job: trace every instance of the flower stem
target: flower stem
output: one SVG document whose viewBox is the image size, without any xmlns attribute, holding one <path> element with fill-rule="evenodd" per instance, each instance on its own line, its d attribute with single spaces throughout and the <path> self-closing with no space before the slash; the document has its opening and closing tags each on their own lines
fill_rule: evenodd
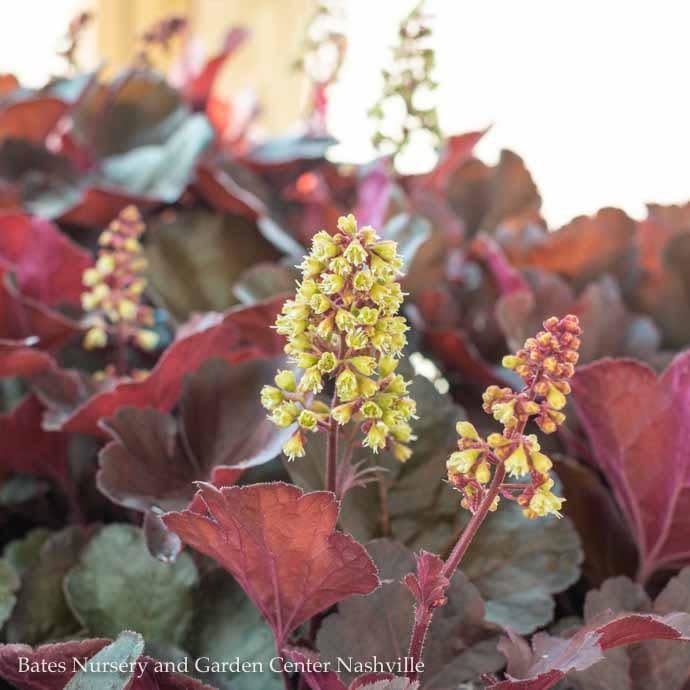
<svg viewBox="0 0 690 690">
<path fill-rule="evenodd" d="M 337 495 L 336 488 L 337 462 L 338 444 L 339 424 L 333 419 L 331 419 L 327 438 L 326 469 L 326 490 L 332 492 Z"/>
<path fill-rule="evenodd" d="M 488 514 L 495 498 L 498 494 L 505 475 L 505 467 L 501 462 L 497 467 L 488 491 L 474 514 L 461 534 L 443 566 L 442 575 L 450 581 L 473 540 Z M 418 673 L 414 670 L 421 659 L 426 635 L 432 620 L 434 609 L 417 606 L 415 610 L 415 619 L 408 654 L 412 662 L 413 670 L 407 674 L 411 682 L 417 679 Z"/>
</svg>

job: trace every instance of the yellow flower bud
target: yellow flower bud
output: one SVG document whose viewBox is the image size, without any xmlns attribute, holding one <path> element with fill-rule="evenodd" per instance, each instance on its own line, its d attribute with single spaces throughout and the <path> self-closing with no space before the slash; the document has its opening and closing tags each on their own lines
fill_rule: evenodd
<svg viewBox="0 0 690 690">
<path fill-rule="evenodd" d="M 354 373 L 348 369 L 344 369 L 338 376 L 336 379 L 336 391 L 339 398 L 346 402 L 352 400 L 357 397 L 359 392 L 357 379 Z"/>
<path fill-rule="evenodd" d="M 83 345 L 85 349 L 90 350 L 103 348 L 107 345 L 108 339 L 106 331 L 101 327 L 92 327 L 86 333 L 83 340 Z"/>
<path fill-rule="evenodd" d="M 320 355 L 317 366 L 320 372 L 329 373 L 336 369 L 338 365 L 338 361 L 336 357 L 333 353 L 329 352 L 325 352 Z"/>
<path fill-rule="evenodd" d="M 518 477 L 523 476 L 529 473 L 529 467 L 525 450 L 522 443 L 519 443 L 505 461 L 505 468 L 510 476 Z"/>
<path fill-rule="evenodd" d="M 469 473 L 482 453 L 481 449 L 469 449 L 461 451 L 456 451 L 451 454 L 446 463 L 447 470 L 451 473 L 465 475 Z"/>
<path fill-rule="evenodd" d="M 546 474 L 553 466 L 552 462 L 548 456 L 540 452 L 532 452 L 531 455 L 532 464 L 535 469 L 542 474 Z"/>
<path fill-rule="evenodd" d="M 317 363 L 319 358 L 313 353 L 304 352 L 299 354 L 296 358 L 296 363 L 298 367 L 303 369 L 307 369 L 313 366 Z"/>
<path fill-rule="evenodd" d="M 567 401 L 565 395 L 552 384 L 549 384 L 548 391 L 546 395 L 547 401 L 550 407 L 556 410 L 559 410 L 565 407 Z"/>
<path fill-rule="evenodd" d="M 97 270 L 93 268 L 89 268 L 84 271 L 82 278 L 82 283 L 87 287 L 92 287 L 98 283 L 101 279 L 101 274 Z"/>
<path fill-rule="evenodd" d="M 516 422 L 515 411 L 515 400 L 511 400 L 504 403 L 495 403 L 492 407 L 492 414 L 495 419 L 505 426 L 511 426 Z"/>
<path fill-rule="evenodd" d="M 317 393 L 323 389 L 322 375 L 317 366 L 311 366 L 305 370 L 298 385 L 298 390 L 302 392 L 310 392 Z"/>
<path fill-rule="evenodd" d="M 337 274 L 328 273 L 323 275 L 320 284 L 320 286 L 324 293 L 329 294 L 334 294 L 340 292 L 344 286 L 344 278 Z"/>
<path fill-rule="evenodd" d="M 300 427 L 312 431 L 316 430 L 318 423 L 318 419 L 316 415 L 313 411 L 307 410 L 302 410 L 297 420 Z"/>
<path fill-rule="evenodd" d="M 379 372 L 381 377 L 386 377 L 390 374 L 394 372 L 398 365 L 399 360 L 387 355 L 382 355 L 379 359 Z"/>
<path fill-rule="evenodd" d="M 480 438 L 478 433 L 476 429 L 473 424 L 468 421 L 461 421 L 456 424 L 456 430 L 459 436 L 466 439 L 475 440 L 479 440 Z"/>
<path fill-rule="evenodd" d="M 351 313 L 343 309 L 339 309 L 336 314 L 335 319 L 337 327 L 341 331 L 350 331 L 355 329 L 356 323 L 355 319 Z"/>
<path fill-rule="evenodd" d="M 148 352 L 152 351 L 158 347 L 160 340 L 159 335 L 154 331 L 146 329 L 138 329 L 135 335 L 135 344 L 141 349 Z"/>
<path fill-rule="evenodd" d="M 342 232 L 348 235 L 354 235 L 357 230 L 357 222 L 353 214 L 349 214 L 346 216 L 342 216 L 338 219 L 337 224 L 338 229 Z"/>
<path fill-rule="evenodd" d="M 369 341 L 368 337 L 364 331 L 360 328 L 358 328 L 347 333 L 345 338 L 347 346 L 357 350 L 362 349 L 368 345 Z"/>
<path fill-rule="evenodd" d="M 478 465 L 475 471 L 475 479 L 481 484 L 485 484 L 489 482 L 491 478 L 491 471 L 489 463 L 486 461 L 481 461 Z"/>
<path fill-rule="evenodd" d="M 374 401 L 368 401 L 362 406 L 361 411 L 365 418 L 374 419 L 381 418 L 382 414 L 382 410 Z"/>
<path fill-rule="evenodd" d="M 270 411 L 274 409 L 284 401 L 283 394 L 279 389 L 272 386 L 266 385 L 262 387 L 260 395 L 263 407 Z"/>
<path fill-rule="evenodd" d="M 275 407 L 270 418 L 273 423 L 282 428 L 285 428 L 294 423 L 300 412 L 299 407 L 293 402 L 285 401 L 276 407 Z"/>
<path fill-rule="evenodd" d="M 349 361 L 359 373 L 368 376 L 372 375 L 376 368 L 376 360 L 370 356 L 354 356 Z"/>
<path fill-rule="evenodd" d="M 372 424 L 363 442 L 363 446 L 371 448 L 374 453 L 378 453 L 379 450 L 385 447 L 388 429 L 384 423 L 379 421 Z"/>
<path fill-rule="evenodd" d="M 105 255 L 100 256 L 96 263 L 96 269 L 102 276 L 106 276 L 113 272 L 116 266 L 115 261 L 112 255 L 108 254 L 103 254 Z"/>
<path fill-rule="evenodd" d="M 331 260 L 328 267 L 331 272 L 343 277 L 347 277 L 352 271 L 352 267 L 346 259 L 342 256 L 338 256 Z"/>
<path fill-rule="evenodd" d="M 320 321 L 316 328 L 316 332 L 318 336 L 326 341 L 333 331 L 334 325 L 334 316 L 331 314 L 326 318 Z"/>
<path fill-rule="evenodd" d="M 352 284 L 355 290 L 364 292 L 368 292 L 372 287 L 374 279 L 372 275 L 369 271 L 360 271 L 354 276 Z"/>
<path fill-rule="evenodd" d="M 357 320 L 364 325 L 374 325 L 378 318 L 379 314 L 379 310 L 369 307 L 364 307 L 358 311 Z"/>
<path fill-rule="evenodd" d="M 406 462 L 410 458 L 412 454 L 412 450 L 407 446 L 403 444 L 395 441 L 391 443 L 391 449 L 392 453 L 396 460 L 402 463 Z"/>
<path fill-rule="evenodd" d="M 314 235 L 312 239 L 312 251 L 314 256 L 323 262 L 337 255 L 338 250 L 333 238 L 329 233 L 323 230 Z"/>
<path fill-rule="evenodd" d="M 327 311 L 331 307 L 331 303 L 329 299 L 324 295 L 319 293 L 312 296 L 309 303 L 312 310 L 315 314 L 321 314 Z"/>
<path fill-rule="evenodd" d="M 290 370 L 279 370 L 274 378 L 276 385 L 283 390 L 289 392 L 294 392 L 296 389 L 296 381 L 294 372 Z"/>
<path fill-rule="evenodd" d="M 397 242 L 390 240 L 384 240 L 376 243 L 370 250 L 387 262 L 393 261 L 397 256 Z"/>
<path fill-rule="evenodd" d="M 502 358 L 502 366 L 511 370 L 516 368 L 521 362 L 520 358 L 514 355 L 507 355 Z"/>
<path fill-rule="evenodd" d="M 137 314 L 137 306 L 132 300 L 124 299 L 119 301 L 118 305 L 117 305 L 120 316 L 126 321 L 131 321 L 135 319 Z"/>
<path fill-rule="evenodd" d="M 344 252 L 343 255 L 348 262 L 354 266 L 358 266 L 364 263 L 367 258 L 367 253 L 358 240 L 352 240 Z"/>
<path fill-rule="evenodd" d="M 375 395 L 378 391 L 378 384 L 371 379 L 367 377 L 360 376 L 356 376 L 358 384 L 360 394 L 365 398 L 369 398 Z"/>
<path fill-rule="evenodd" d="M 290 461 L 294 460 L 297 457 L 304 457 L 305 453 L 302 436 L 302 434 L 298 431 L 292 435 L 284 445 L 282 449 L 284 454 L 287 456 Z"/>
<path fill-rule="evenodd" d="M 345 403 L 334 407 L 331 411 L 331 416 L 339 425 L 343 425 L 349 422 L 351 418 L 352 414 L 354 410 L 354 403 Z"/>
</svg>

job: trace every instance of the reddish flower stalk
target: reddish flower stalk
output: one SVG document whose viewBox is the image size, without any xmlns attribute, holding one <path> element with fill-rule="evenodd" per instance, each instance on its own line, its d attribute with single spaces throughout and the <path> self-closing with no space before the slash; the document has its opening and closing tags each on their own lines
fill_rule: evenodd
<svg viewBox="0 0 690 690">
<path fill-rule="evenodd" d="M 531 417 L 545 434 L 554 432 L 565 418 L 562 412 L 570 386 L 567 380 L 573 375 L 578 356 L 580 329 L 577 317 L 570 315 L 560 320 L 553 317 L 544 322 L 544 331 L 529 339 L 518 353 L 504 358 L 503 365 L 514 370 L 524 379 L 525 386 L 519 393 L 494 386 L 489 387 L 484 395 L 484 410 L 504 425 L 503 433 L 483 439 L 470 422 L 459 422 L 457 427 L 460 438 L 457 451 L 451 455 L 447 463 L 449 482 L 464 495 L 461 505 L 472 512 L 472 517 L 436 576 L 426 580 L 427 588 L 435 594 L 431 597 L 422 587 L 422 568 L 418 557 L 418 576 L 408 576 L 405 581 L 416 599 L 415 616 L 408 654 L 415 670 L 422 657 L 425 638 L 435 609 L 446 604 L 445 590 L 489 512 L 497 510 L 501 496 L 522 506 L 525 517 L 532 519 L 550 514 L 560 517 L 559 509 L 564 500 L 551 494 L 554 481 L 547 475 L 552 466 L 551 460 L 541 452 L 535 436 L 523 434 Z M 506 474 L 516 477 L 528 477 L 528 482 L 504 482 Z M 416 680 L 418 673 L 414 670 L 407 675 L 412 680 Z"/>
</svg>

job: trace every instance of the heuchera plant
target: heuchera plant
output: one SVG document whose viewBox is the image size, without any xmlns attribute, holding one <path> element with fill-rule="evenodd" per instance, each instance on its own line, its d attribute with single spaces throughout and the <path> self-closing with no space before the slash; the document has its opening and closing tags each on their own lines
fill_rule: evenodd
<svg viewBox="0 0 690 690">
<path fill-rule="evenodd" d="M 551 229 L 541 215 L 540 193 L 520 157 L 508 150 L 491 166 L 472 153 L 487 130 L 442 137 L 412 90 L 433 85 L 433 43 L 422 4 L 409 16 L 400 49 L 413 78 L 406 87 L 393 72 L 388 86 L 408 104 L 406 139 L 432 134 L 440 149 L 437 163 L 427 174 L 402 175 L 386 157 L 360 166 L 329 160 L 328 96 L 346 47 L 328 2 L 315 15 L 325 34 L 308 33 L 302 64 L 313 84 L 312 114 L 296 135 L 260 138 L 256 98 L 220 91 L 215 79 L 249 34 L 235 27 L 207 57 L 184 16 L 164 18 L 135 41 L 140 51 L 133 63 L 114 76 L 78 72 L 78 43 L 91 16 L 76 17 L 61 49 L 67 72 L 39 89 L 23 88 L 12 75 L 0 75 L 0 519 L 0 677 L 17 688 L 280 690 L 455 690 L 459 688 L 687 690 L 690 593 L 688 481 L 690 260 L 690 207 L 651 205 L 642 221 L 610 208 Z M 94 674 L 72 667 L 72 659 L 140 664 L 138 673 Z M 167 76 L 154 70 L 160 53 L 173 65 Z"/>
</svg>

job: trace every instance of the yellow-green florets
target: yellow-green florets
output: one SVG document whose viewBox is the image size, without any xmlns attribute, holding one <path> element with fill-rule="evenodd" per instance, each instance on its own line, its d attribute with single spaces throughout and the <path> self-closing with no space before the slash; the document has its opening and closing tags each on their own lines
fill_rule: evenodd
<svg viewBox="0 0 690 690">
<path fill-rule="evenodd" d="M 543 322 L 544 330 L 528 340 L 517 353 L 503 358 L 503 365 L 515 371 L 524 381 L 523 391 L 516 392 L 509 388 L 490 386 L 483 395 L 483 410 L 504 426 L 503 433 L 492 433 L 484 440 L 470 422 L 458 422 L 458 450 L 449 457 L 446 464 L 449 482 L 462 493 L 461 506 L 475 513 L 484 500 L 491 501 L 490 510 L 495 510 L 501 497 L 515 501 L 522 507 L 525 517 L 536 518 L 551 514 L 559 516 L 564 499 L 553 494 L 554 480 L 549 476 L 552 460 L 542 452 L 536 435 L 524 433 L 526 425 L 533 420 L 543 433 L 553 433 L 566 417 L 560 410 L 564 407 L 578 355 L 581 331 L 577 317 L 569 315 L 561 319 L 553 317 Z M 490 492 L 486 485 L 496 477 L 494 492 Z M 503 475 L 519 481 L 505 483 L 501 481 Z M 501 475 L 495 474 L 499 466 Z"/>
<path fill-rule="evenodd" d="M 84 323 L 89 327 L 83 339 L 83 346 L 88 350 L 102 348 L 108 345 L 111 336 L 114 332 L 121 340 L 130 341 L 143 350 L 150 351 L 158 347 L 158 334 L 151 328 L 154 324 L 154 313 L 152 308 L 142 303 L 142 296 L 147 284 L 144 274 L 147 263 L 140 240 L 145 228 L 138 210 L 133 206 L 127 206 L 99 237 L 99 254 L 94 266 L 83 272 L 82 282 L 86 289 L 81 295 L 82 306 L 86 314 Z"/>
<path fill-rule="evenodd" d="M 277 392 L 285 398 L 285 402 L 273 391 L 262 392 L 262 402 L 277 425 L 288 426 L 296 423 L 296 430 L 283 450 L 291 459 L 303 453 L 305 432 L 354 422 L 360 425 L 363 436 L 362 443 L 374 452 L 387 448 L 402 462 L 411 455 L 407 443 L 414 439 L 409 423 L 415 412 L 415 403 L 407 394 L 408 383 L 395 371 L 406 343 L 407 322 L 399 313 L 404 296 L 398 280 L 403 263 L 394 241 L 380 239 L 375 230 L 368 226 L 359 228 L 353 215 L 339 218 L 337 231 L 332 234 L 323 230 L 314 235 L 310 252 L 301 263 L 302 278 L 294 298 L 286 301 L 275 323 L 276 331 L 287 338 L 285 351 L 299 372 L 288 379 L 286 371 L 276 377 Z M 331 399 L 326 411 L 313 418 L 301 416 L 313 412 L 315 404 L 324 405 L 314 397 L 328 389 Z"/>
</svg>

